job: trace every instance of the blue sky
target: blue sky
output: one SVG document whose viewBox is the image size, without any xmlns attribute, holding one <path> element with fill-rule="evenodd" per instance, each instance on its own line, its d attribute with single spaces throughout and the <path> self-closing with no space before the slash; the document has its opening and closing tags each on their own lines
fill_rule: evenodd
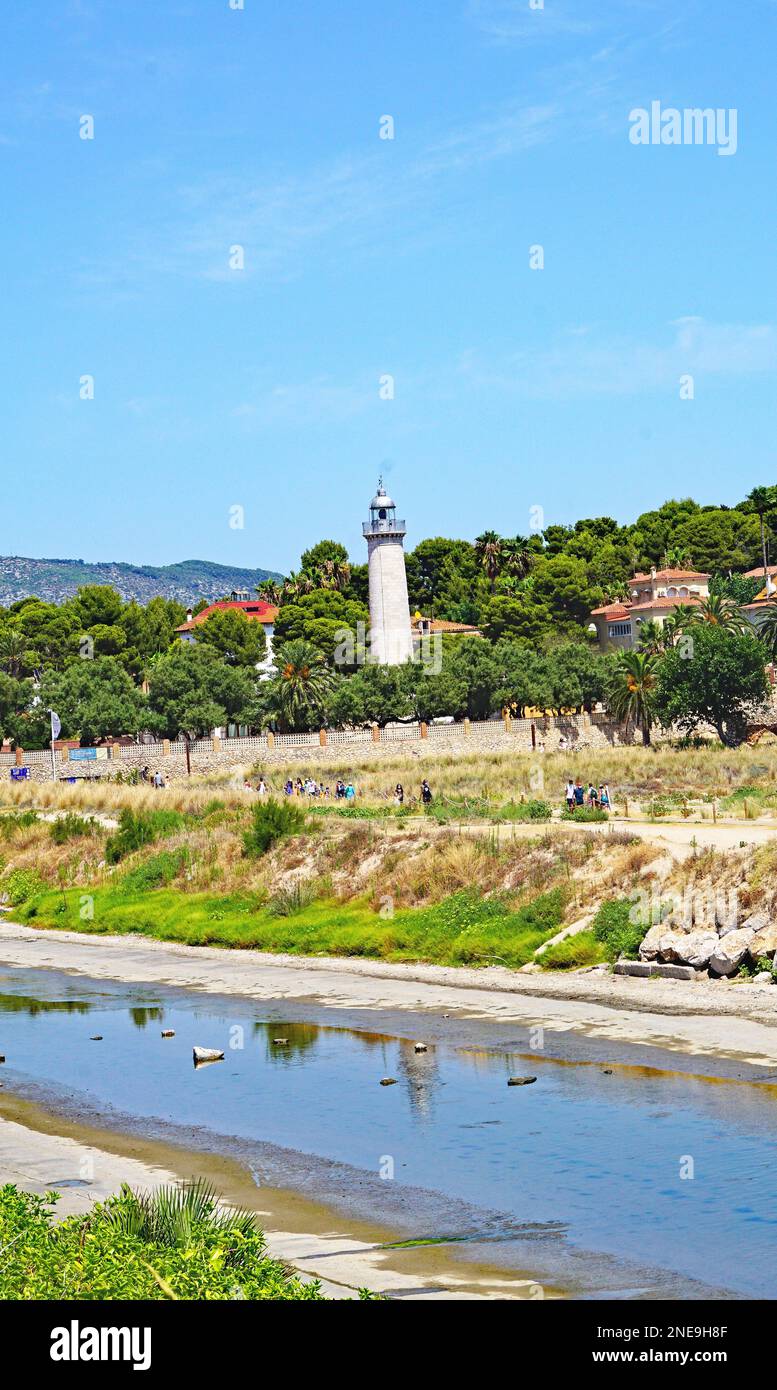
<svg viewBox="0 0 777 1390">
<path fill-rule="evenodd" d="M 162 563 L 190 557 L 289 570 L 303 547 L 328 534 L 363 560 L 360 524 L 381 469 L 408 523 L 408 545 L 428 535 L 528 532 L 531 506 L 553 522 L 606 513 L 624 521 L 674 495 L 734 503 L 757 483 L 775 482 L 777 107 L 773 82 L 776 0 L 549 0 L 537 11 L 525 0 L 336 0 L 245 0 L 241 11 L 224 0 L 47 0 L 47 5 L 3 8 L 0 103 L 3 440 L 3 553 Z M 737 109 L 737 154 L 723 158 L 714 146 L 636 146 L 629 141 L 629 112 L 657 100 L 664 106 Z M 529 246 L 544 246 L 545 269 L 529 269 Z M 231 246 L 245 247 L 245 269 L 229 268 Z M 680 399 L 680 376 L 694 376 L 694 400 Z M 83 374 L 95 377 L 94 400 L 79 399 Z M 82 115 L 94 116 L 94 140 L 79 138 Z M 394 376 L 394 400 L 379 398 L 382 375 Z M 383 115 L 394 117 L 395 139 L 378 138 Z M 244 507 L 244 528 L 230 526 L 233 506 Z"/>
</svg>

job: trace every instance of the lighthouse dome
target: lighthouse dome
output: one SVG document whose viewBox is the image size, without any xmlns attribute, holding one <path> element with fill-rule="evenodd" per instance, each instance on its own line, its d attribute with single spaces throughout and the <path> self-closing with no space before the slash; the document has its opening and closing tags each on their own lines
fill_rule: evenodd
<svg viewBox="0 0 777 1390">
<path fill-rule="evenodd" d="M 387 509 L 395 507 L 395 503 L 386 493 L 380 485 L 377 492 L 370 504 L 370 509 Z"/>
</svg>

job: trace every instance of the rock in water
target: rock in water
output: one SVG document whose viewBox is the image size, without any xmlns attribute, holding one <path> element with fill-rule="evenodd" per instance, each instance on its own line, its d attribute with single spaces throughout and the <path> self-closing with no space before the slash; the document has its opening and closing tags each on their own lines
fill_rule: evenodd
<svg viewBox="0 0 777 1390">
<path fill-rule="evenodd" d="M 94 1035 L 90 1037 L 90 1040 L 94 1041 L 98 1041 L 103 1040 L 103 1035 Z"/>
<path fill-rule="evenodd" d="M 219 1050 L 194 1046 L 193 1049 L 193 1058 L 195 1063 L 216 1061 L 224 1059 L 224 1052 Z"/>
<path fill-rule="evenodd" d="M 289 1041 L 288 1038 L 282 1037 L 272 1038 L 273 1045 L 278 1046 L 287 1046 Z"/>
<path fill-rule="evenodd" d="M 416 1042 L 414 1045 L 414 1049 L 415 1053 L 426 1053 L 428 1049 L 426 1044 Z"/>
<path fill-rule="evenodd" d="M 508 1086 L 520 1086 L 533 1084 L 537 1080 L 537 1076 L 530 1076 L 526 1077 L 509 1077 L 507 1083 Z"/>
<path fill-rule="evenodd" d="M 167 1030 L 161 1030 L 161 1038 L 166 1038 L 175 1037 L 175 1032 L 171 1028 Z"/>
<path fill-rule="evenodd" d="M 397 1084 L 397 1078 L 385 1077 L 380 1080 L 380 1086 L 389 1086 Z"/>
</svg>

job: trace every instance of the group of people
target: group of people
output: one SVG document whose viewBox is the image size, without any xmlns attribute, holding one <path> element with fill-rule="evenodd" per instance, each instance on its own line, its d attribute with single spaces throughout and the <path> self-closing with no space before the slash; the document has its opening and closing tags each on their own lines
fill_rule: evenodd
<svg viewBox="0 0 777 1390">
<path fill-rule="evenodd" d="M 148 765 L 145 765 L 140 771 L 140 780 L 144 783 L 153 785 L 157 789 L 164 788 L 166 784 L 163 773 L 158 768 L 152 775 Z"/>
<path fill-rule="evenodd" d="M 597 787 L 593 782 L 589 782 L 587 789 L 579 777 L 573 781 L 571 777 L 566 780 L 565 799 L 568 811 L 573 812 L 576 807 L 588 806 L 593 809 L 599 808 L 610 811 L 612 805 L 611 797 L 608 784 L 604 783 Z"/>
<path fill-rule="evenodd" d="M 284 795 L 300 797 L 305 796 L 327 799 L 333 796 L 334 800 L 352 803 L 356 797 L 355 783 L 338 778 L 332 791 L 329 785 L 309 777 L 287 778 L 283 788 Z M 269 796 L 270 792 L 263 774 L 255 784 L 246 777 L 243 790 L 250 792 L 254 792 L 263 797 Z M 420 799 L 425 806 L 432 802 L 433 794 L 428 780 L 424 779 L 421 784 Z M 401 807 L 405 801 L 405 791 L 402 783 L 398 782 L 394 789 L 393 796 L 394 804 Z"/>
</svg>

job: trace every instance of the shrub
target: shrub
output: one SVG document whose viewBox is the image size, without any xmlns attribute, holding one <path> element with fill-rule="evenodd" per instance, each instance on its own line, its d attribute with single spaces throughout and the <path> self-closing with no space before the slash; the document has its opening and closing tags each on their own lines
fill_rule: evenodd
<svg viewBox="0 0 777 1390">
<path fill-rule="evenodd" d="M 591 930 L 581 932 L 547 948 L 537 959 L 543 969 L 556 970 L 578 969 L 603 962 L 607 959 L 604 949 Z"/>
<path fill-rule="evenodd" d="M 37 823 L 38 815 L 33 809 L 21 812 L 13 813 L 5 813 L 0 816 L 0 838 L 8 839 L 16 830 L 26 828 Z"/>
<path fill-rule="evenodd" d="M 2 881 L 1 885 L 3 894 L 10 905 L 15 906 L 22 904 L 39 892 L 44 886 L 42 879 L 35 871 L 28 869 L 13 869 Z"/>
<path fill-rule="evenodd" d="M 272 798 L 253 807 L 251 828 L 243 834 L 244 854 L 250 858 L 265 854 L 278 841 L 287 836 L 303 832 L 306 826 L 306 816 L 301 808 L 288 801 L 280 801 Z"/>
<path fill-rule="evenodd" d="M 575 806 L 571 812 L 566 808 L 562 813 L 562 820 L 580 822 L 600 822 L 608 820 L 608 812 L 604 809 L 600 807 L 582 806 Z"/>
<path fill-rule="evenodd" d="M 67 813 L 64 817 L 59 817 L 51 823 L 50 830 L 51 839 L 57 844 L 63 844 L 71 839 L 94 834 L 99 828 L 98 823 L 92 818 L 84 818 L 74 813 Z"/>
<path fill-rule="evenodd" d="M 119 830 L 107 839 L 105 852 L 107 862 L 113 864 L 118 863 L 123 857 L 164 836 L 173 833 L 185 824 L 184 816 L 172 810 L 161 810 L 135 812 L 125 807 L 120 813 Z"/>
<path fill-rule="evenodd" d="M 500 821 L 517 822 L 546 822 L 551 820 L 552 808 L 548 802 L 541 800 L 529 800 L 518 802 L 508 802 L 497 812 L 495 819 Z"/>
<path fill-rule="evenodd" d="M 59 1194 L 50 1193 L 44 1198 L 7 1185 L 0 1189 L 0 1249 L 12 1249 L 13 1256 L 0 1262 L 0 1300 L 235 1300 L 321 1300 L 318 1283 L 304 1284 L 267 1255 L 264 1239 L 251 1212 L 219 1211 L 213 1191 L 201 1182 L 137 1196 L 125 1186 L 120 1195 L 92 1208 L 88 1213 L 54 1224 L 50 1207 Z"/>
<path fill-rule="evenodd" d="M 121 887 L 129 893 L 148 891 L 167 886 L 182 874 L 191 865 L 191 855 L 187 848 L 182 847 L 176 850 L 162 851 L 124 874 L 121 880 Z"/>
<path fill-rule="evenodd" d="M 267 905 L 268 912 L 275 917 L 289 917 L 301 912 L 313 902 L 316 895 L 313 886 L 307 882 L 298 880 L 290 886 L 281 888 L 270 899 Z"/>
<path fill-rule="evenodd" d="M 592 925 L 592 930 L 597 941 L 601 943 L 607 960 L 615 962 L 621 955 L 627 959 L 637 959 L 639 948 L 647 929 L 647 924 L 630 921 L 630 915 L 634 906 L 633 900 L 619 899 L 602 902 Z"/>
</svg>

